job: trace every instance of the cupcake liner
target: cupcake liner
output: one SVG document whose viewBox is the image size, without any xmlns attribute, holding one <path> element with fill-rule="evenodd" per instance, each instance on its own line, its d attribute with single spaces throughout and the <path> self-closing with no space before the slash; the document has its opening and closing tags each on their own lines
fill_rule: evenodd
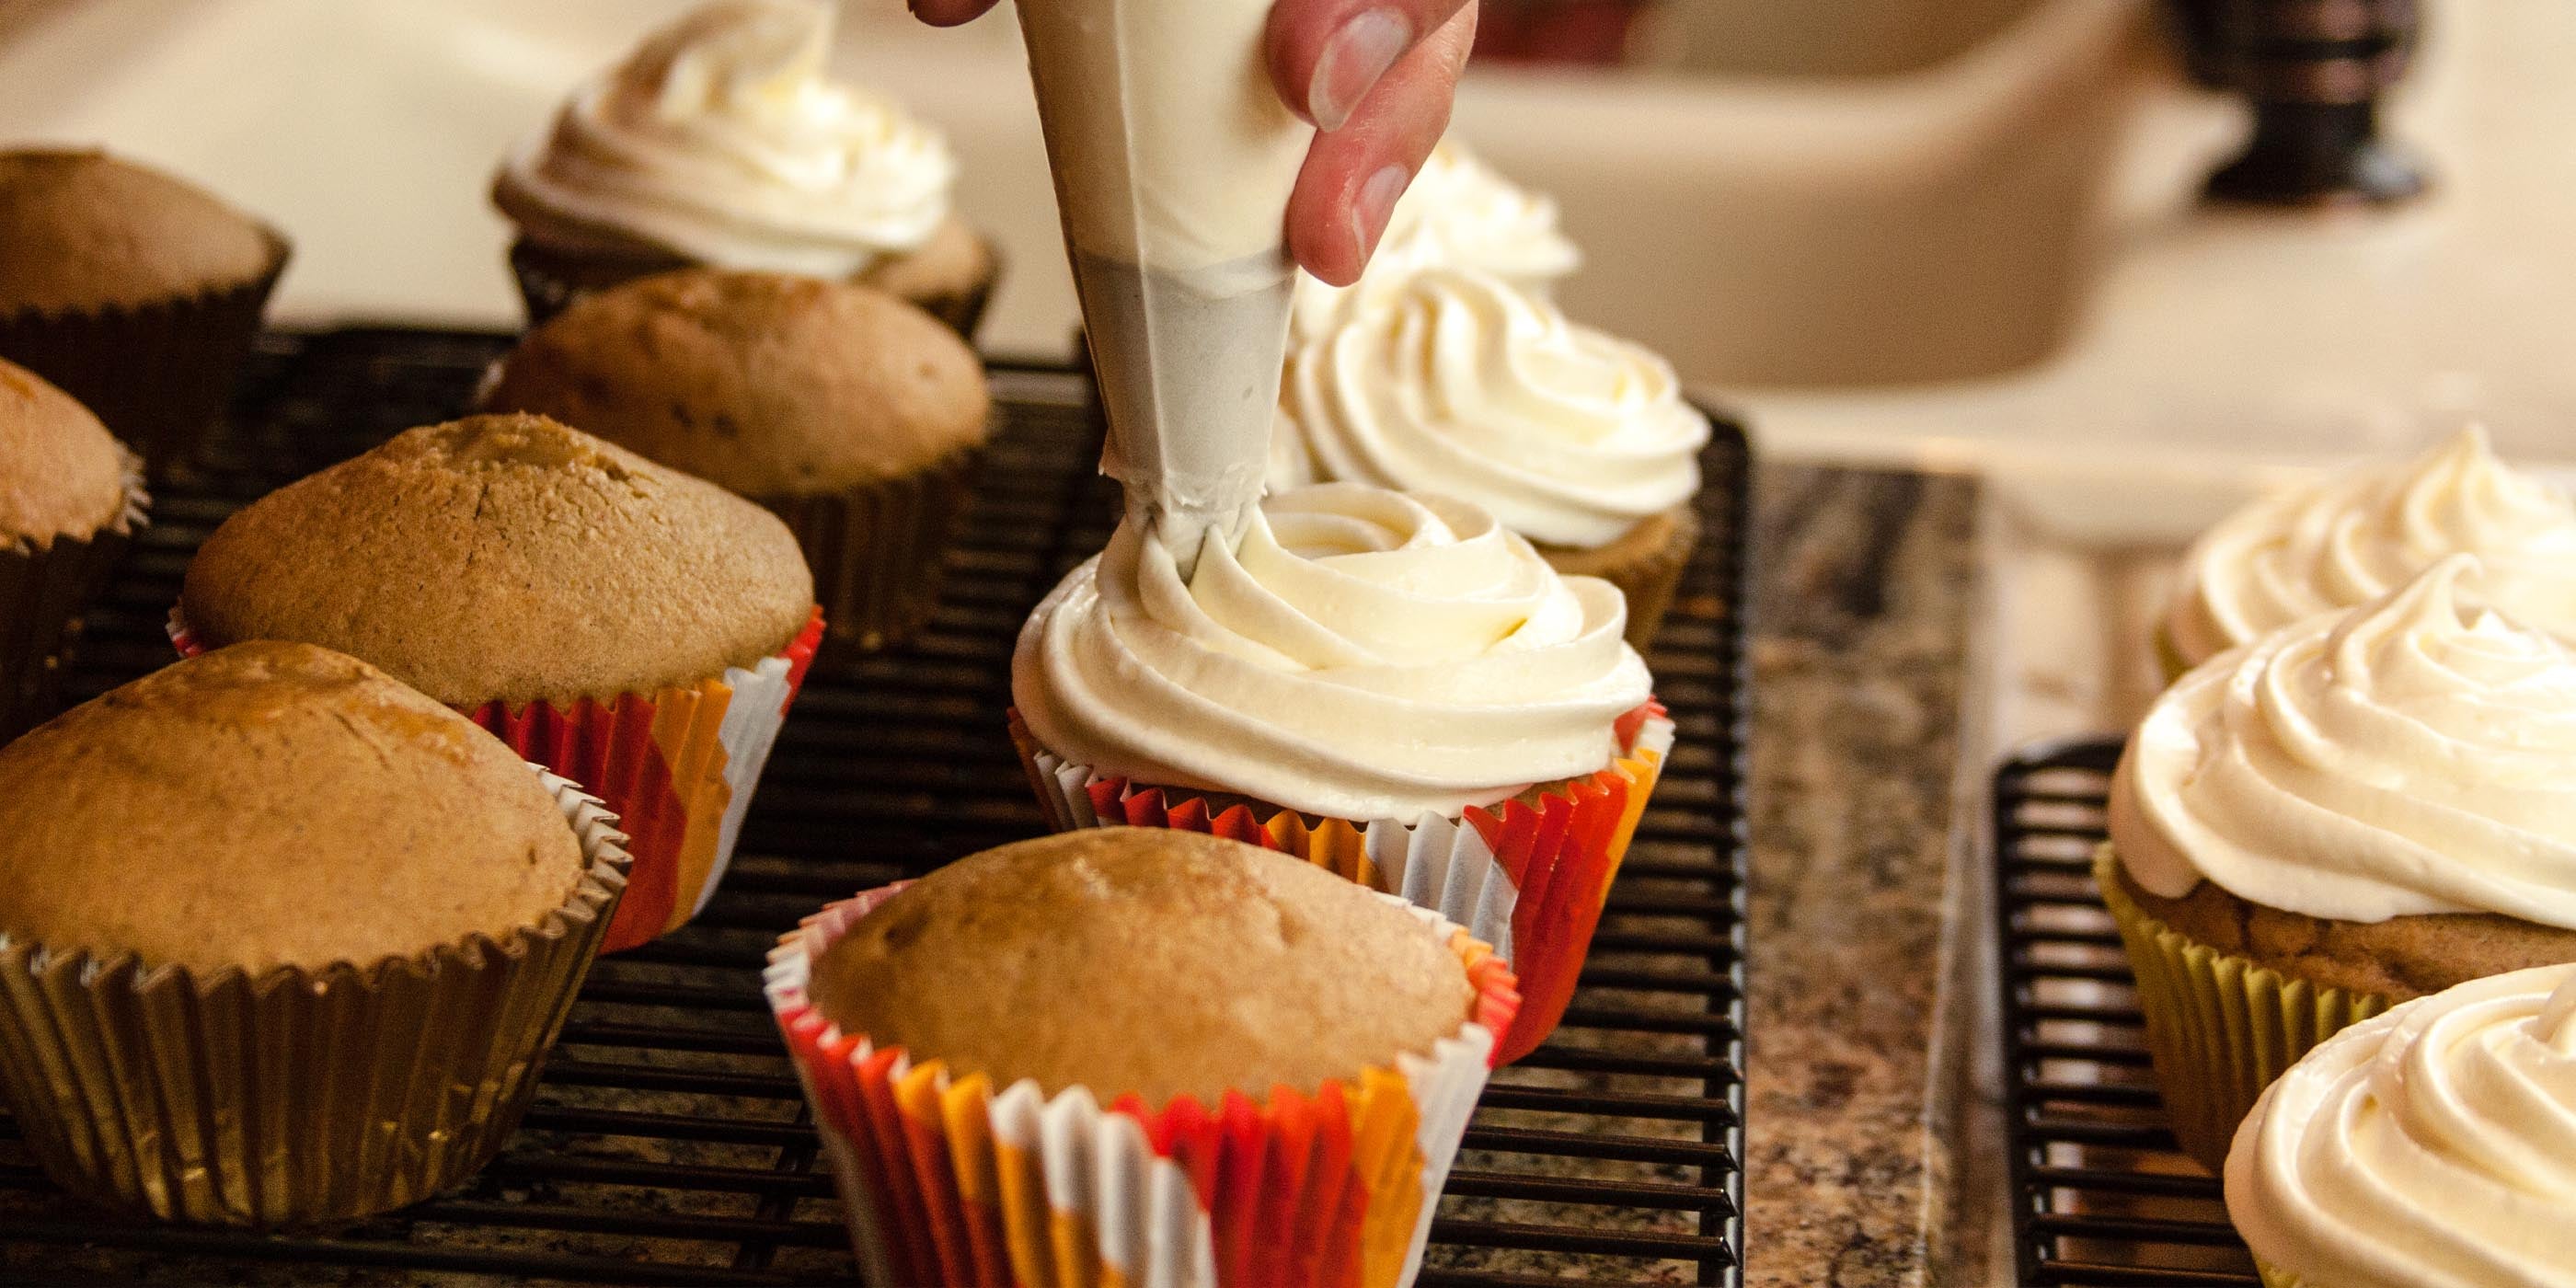
<svg viewBox="0 0 2576 1288">
<path fill-rule="evenodd" d="M 714 894 L 726 871 L 758 778 L 820 642 L 825 622 L 819 609 L 787 649 L 749 668 L 731 667 L 720 677 L 652 692 L 510 706 L 497 701 L 461 711 L 526 758 L 591 787 L 623 821 L 634 866 L 601 951 L 614 953 L 647 943 L 693 919 Z M 174 644 L 185 657 L 204 651 L 174 608 L 169 629 Z"/>
<path fill-rule="evenodd" d="M 956 1078 L 943 1066 L 838 1030 L 806 996 L 813 963 L 862 916 L 904 888 L 898 884 L 831 906 L 780 940 L 766 973 L 766 991 L 822 1134 L 866 1280 L 877 1283 L 1190 1288 L 1218 1285 L 1406 1285 L 1417 1272 L 1438 1197 L 1494 1060 L 1496 1034 L 1509 1026 L 1517 1004 L 1511 971 L 1487 946 L 1427 910 L 1411 909 L 1427 926 L 1446 931 L 1478 990 L 1477 1014 L 1427 1056 L 1409 1054 L 1308 1093 L 1280 1086 L 1261 1096 L 1233 1090 L 1215 1107 L 1185 1095 L 1158 1109 L 1129 1094 L 1104 1104 L 1095 1089 L 1074 1086 L 1047 1098 L 1032 1080 L 996 1090 L 985 1075 Z"/>
<path fill-rule="evenodd" d="M 2159 669 L 2167 688 L 2180 681 L 2193 668 L 2184 657 L 2169 628 L 2160 625 L 2153 635 L 2153 646 Z"/>
<path fill-rule="evenodd" d="M 254 978 L 238 968 L 202 975 L 181 967 L 55 949 L 0 933 L 0 1078 L 28 1146 L 55 1182 L 88 1201 L 175 1221 L 267 1227 L 350 1221 L 414 1202 L 462 1181 L 497 1153 L 533 1094 L 541 1064 L 597 951 L 628 862 L 612 817 L 572 782 L 538 771 L 580 836 L 588 871 L 566 902 L 534 926 L 497 938 L 481 935 L 367 966 L 277 967 Z"/>
<path fill-rule="evenodd" d="M 2275 1267 L 2257 1258 L 2255 1264 L 2263 1288 L 2307 1288 L 2307 1283 L 2301 1276 Z"/>
<path fill-rule="evenodd" d="M 2150 1053 L 2171 1125 L 2184 1151 L 2215 1174 L 2221 1171 L 2238 1127 L 2264 1090 L 2302 1056 L 2338 1031 L 2388 1009 L 2388 998 L 2316 985 L 2196 941 L 2148 913 L 2121 889 L 2112 847 L 2106 844 L 2096 856 L 2094 876 L 2120 933 L 2132 965 Z"/>
<path fill-rule="evenodd" d="M 1675 599 L 1681 578 L 1698 544 L 1701 526 L 1696 510 L 1687 505 L 1676 511 L 1676 531 L 1663 545 L 1613 567 L 1589 567 L 1583 562 L 1560 562 L 1564 552 L 1557 548 L 1537 547 L 1558 571 L 1597 576 L 1619 588 L 1627 604 L 1626 642 L 1641 652 L 1649 649 Z"/>
<path fill-rule="evenodd" d="M 755 498 L 789 526 L 812 569 L 829 630 L 826 666 L 905 641 L 935 613 L 944 579 L 944 557 L 966 512 L 982 449 L 969 448 L 947 456 L 922 473 L 823 495 Z"/>
<path fill-rule="evenodd" d="M 146 525 L 150 497 L 143 487 L 139 460 L 129 459 L 125 510 L 116 522 L 82 538 L 56 536 L 44 545 L 0 546 L 0 743 L 5 743 L 53 714 L 62 665 L 77 636 L 80 615 L 103 588 L 137 532 Z"/>
<path fill-rule="evenodd" d="M 1523 1002 L 1499 1046 L 1503 1063 L 1523 1058 L 1553 1032 L 1569 1004 L 1606 899 L 1673 742 L 1674 726 L 1661 706 L 1652 702 L 1620 719 L 1617 732 L 1625 753 L 1605 770 L 1448 818 L 1427 815 L 1415 821 L 1315 819 L 1271 805 L 1228 800 L 1208 793 L 1134 783 L 1067 760 L 1040 745 L 1014 710 L 1009 727 L 1051 826 L 1058 831 L 1113 825 L 1164 827 L 1212 834 L 1280 850 L 1454 920 L 1514 964 Z"/>
<path fill-rule="evenodd" d="M 140 306 L 58 311 L 30 309 L 0 311 L 0 355 L 41 375 L 83 403 L 123 441 L 141 454 L 152 477 L 163 477 L 191 461 L 206 431 L 227 405 L 236 373 L 259 329 L 267 300 L 290 255 L 288 243 L 271 233 L 274 258 L 263 274 L 235 286 Z"/>
</svg>

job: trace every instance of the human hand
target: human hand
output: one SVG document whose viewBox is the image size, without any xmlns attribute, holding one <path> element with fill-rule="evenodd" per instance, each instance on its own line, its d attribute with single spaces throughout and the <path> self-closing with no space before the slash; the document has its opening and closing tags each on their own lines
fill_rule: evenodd
<svg viewBox="0 0 2576 1288">
<path fill-rule="evenodd" d="M 1320 130 L 1300 174 L 1287 211 L 1289 251 L 1310 273 L 1337 286 L 1356 281 L 1383 234 L 1395 204 L 1447 128 L 1457 82 L 1474 40 L 1477 0 L 1275 0 L 1265 49 L 1273 77 L 1288 105 Z M 915 14 L 936 26 L 962 24 L 992 7 L 998 0 L 908 0 Z"/>
</svg>

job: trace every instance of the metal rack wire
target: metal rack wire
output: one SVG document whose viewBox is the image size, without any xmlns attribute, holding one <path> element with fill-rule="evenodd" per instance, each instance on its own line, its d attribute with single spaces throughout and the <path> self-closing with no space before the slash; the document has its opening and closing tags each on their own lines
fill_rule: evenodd
<svg viewBox="0 0 2576 1288">
<path fill-rule="evenodd" d="M 583 992 L 526 1122 L 502 1157 L 464 1190 L 345 1230 L 263 1235 L 150 1225 L 89 1212 L 53 1190 L 0 1117 L 0 1279 L 453 1283 L 480 1277 L 635 1284 L 781 1285 L 847 1282 L 854 1272 L 828 1176 L 815 1165 L 815 1137 L 758 990 L 757 968 L 774 934 L 825 902 L 1042 828 L 1002 726 L 1011 641 L 1029 605 L 1108 536 L 1116 498 L 1093 469 L 1100 434 L 1086 379 L 1062 369 L 1000 363 L 992 372 L 1003 422 L 936 621 L 922 640 L 807 686 L 766 773 L 723 892 L 693 925 L 645 948 L 602 961 Z M 1680 723 L 1681 741 L 1616 890 L 1578 997 L 1555 1041 L 1499 1077 L 1480 1109 L 1434 1228 L 1426 1285 L 1739 1282 L 1744 1050 L 1743 579 L 1749 464 L 1741 432 L 1725 430 L 1707 458 L 1706 540 L 1655 657 L 1661 694 Z M 230 423 L 186 482 L 159 490 L 152 527 L 96 613 L 66 688 L 77 700 L 168 662 L 161 624 L 193 548 L 237 505 L 408 426 L 454 416 L 505 337 L 463 333 L 360 330 L 266 337 Z"/>
<path fill-rule="evenodd" d="M 1998 770 L 1993 801 L 2007 1111 L 2019 1283 L 2027 1286 L 2249 1286 L 2258 1283 L 2250 1258 L 2223 1212 L 2218 1181 L 2177 1151 L 2154 1084 L 2127 959 L 2090 875 L 2094 854 L 2105 839 L 2104 804 L 2122 744 L 2113 740 L 2054 743 L 2027 751 Z"/>
</svg>

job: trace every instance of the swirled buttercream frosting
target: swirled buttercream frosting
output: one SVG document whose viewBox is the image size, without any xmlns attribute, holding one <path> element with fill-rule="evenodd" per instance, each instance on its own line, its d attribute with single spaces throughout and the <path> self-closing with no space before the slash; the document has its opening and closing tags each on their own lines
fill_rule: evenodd
<svg viewBox="0 0 2576 1288">
<path fill-rule="evenodd" d="M 1293 342 L 1284 381 L 1271 484 L 1286 487 L 1303 477 L 1443 492 L 1472 501 L 1524 536 L 1551 545 L 1592 549 L 1613 542 L 1639 522 L 1685 503 L 1699 488 L 1698 454 L 1711 435 L 1709 420 L 1685 401 L 1671 365 L 1640 346 L 1570 323 L 1560 311 L 1495 276 L 1469 270 L 1431 268 L 1359 300 L 1334 325 Z"/>
<path fill-rule="evenodd" d="M 2560 640 L 2468 599 L 2479 566 L 2472 556 L 2452 556 L 2373 604 L 2311 619 L 2197 668 L 2160 699 L 2137 730 L 2113 788 L 2113 824 L 2122 861 L 2137 884 L 2160 897 L 2183 898 L 2204 877 L 2248 901 L 2314 917 L 2366 923 L 2414 913 L 2493 913 L 2553 927 L 2576 928 L 2576 657 Z"/>
<path fill-rule="evenodd" d="M 495 181 L 494 200 L 532 241 L 571 249 L 671 255 L 710 266 L 840 277 L 923 245 L 948 217 L 955 163 L 944 138 L 886 99 L 824 79 L 833 23 L 831 7 L 811 0 L 724 0 L 695 9 L 646 39 L 628 58 L 578 89 L 545 132 L 514 152 Z"/>
<path fill-rule="evenodd" d="M 2340 1033 L 2305 1057 L 2270 1087 L 2240 1128 L 2225 1169 L 2225 1200 L 2232 1220 L 2258 1258 L 2316 1288 L 2576 1288 L 2576 966 L 2552 966 L 2484 978 L 2400 1006 Z"/>
<path fill-rule="evenodd" d="M 1532 295 L 1545 299 L 1556 282 L 1572 274 L 1580 265 L 1581 253 L 1561 231 L 1555 200 L 1518 186 L 1458 144 L 1444 141 L 1432 154 L 1396 206 L 1361 283 L 1351 288 L 1337 288 L 1301 274 L 1296 291 L 1295 328 L 1299 335 L 1329 326 L 1345 306 L 1376 288 L 1397 283 L 1426 268 L 1470 267 L 1505 279 Z"/>
<path fill-rule="evenodd" d="M 2515 472 L 2496 458 L 2484 429 L 2472 427 L 2418 459 L 2363 469 L 2260 499 L 2209 530 L 2190 551 L 2163 625 L 2176 654 L 2190 665 L 2319 613 L 2377 599 L 2446 554 L 2472 553 L 2483 561 L 2475 592 L 2526 622 L 2576 639 L 2576 500 L 2541 480 Z"/>
<path fill-rule="evenodd" d="M 1271 496 L 1251 518 L 1238 545 L 1211 536 L 1186 580 L 1163 542 L 1131 522 L 1038 606 L 1020 635 L 1013 666 L 1014 700 L 1033 737 L 1057 756 L 1142 783 L 1242 795 L 1316 815 L 1362 821 L 1448 815 L 1607 767 L 1617 753 L 1615 722 L 1651 696 L 1647 668 L 1622 639 L 1626 612 L 1619 591 L 1599 579 L 1558 576 L 1530 545 L 1478 508 L 1451 498 L 1329 483 Z"/>
</svg>

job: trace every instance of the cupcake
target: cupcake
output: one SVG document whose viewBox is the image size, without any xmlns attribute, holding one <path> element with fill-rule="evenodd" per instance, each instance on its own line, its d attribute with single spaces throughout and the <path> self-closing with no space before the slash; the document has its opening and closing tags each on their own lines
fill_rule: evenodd
<svg viewBox="0 0 2576 1288">
<path fill-rule="evenodd" d="M 1495 275 L 1436 267 L 1368 291 L 1327 328 L 1303 334 L 1289 350 L 1270 469 L 1274 489 L 1327 480 L 1439 492 L 1471 501 L 1532 542 L 1559 573 L 1607 579 L 1628 597 L 1628 640 L 1641 649 L 1650 643 L 1673 598 L 1700 531 L 1691 503 L 1701 483 L 1697 457 L 1712 435 L 1709 420 L 1683 400 L 1676 375 L 1664 360 L 1638 346 L 1568 322 L 1560 312 Z"/>
<path fill-rule="evenodd" d="M 2554 637 L 2461 599 L 2477 563 L 2455 555 L 2383 599 L 2345 614 L 2314 617 L 2192 671 L 2159 700 L 2133 738 L 2112 785 L 2108 846 L 2096 873 L 2134 965 L 2154 1068 L 2185 1151 L 2216 1170 L 2241 1119 L 2267 1084 L 2326 1036 L 2393 1005 L 2484 976 L 2576 959 L 2576 655 Z"/>
<path fill-rule="evenodd" d="M 288 257 L 281 235 L 188 183 L 95 151 L 0 151 L 0 355 L 43 376 L 78 399 L 142 454 L 156 474 L 185 463 L 228 399 L 233 377 L 260 325 L 267 298 Z"/>
<path fill-rule="evenodd" d="M 518 230 L 509 255 L 532 321 L 543 322 L 578 294 L 644 275 L 695 265 L 854 280 L 901 295 L 971 337 L 999 273 L 998 252 L 951 210 L 956 164 L 944 138 L 891 101 L 823 78 L 832 41 L 833 9 L 814 0 L 720 0 L 691 11 L 646 39 L 630 56 L 575 92 L 546 131 L 511 154 L 494 180 L 492 199 Z"/>
<path fill-rule="evenodd" d="M 481 401 L 486 410 L 540 412 L 757 501 L 792 528 L 815 575 L 837 656 L 897 643 L 923 626 L 938 604 L 943 555 L 967 508 L 972 477 L 990 426 L 991 407 L 980 364 L 966 344 L 921 311 L 872 288 L 785 275 L 694 269 L 648 277 L 586 297 L 527 336 L 497 369 Z"/>
<path fill-rule="evenodd" d="M 59 1185 L 86 1200 L 167 1220 L 265 1227 L 351 1220 L 414 1202 L 462 1181 L 492 1157 L 524 1111 L 542 1061 L 596 952 L 627 863 L 609 819 L 572 783 L 537 771 L 469 722 L 357 660 L 307 645 L 261 641 L 181 662 L 79 707 L 0 750 L 0 1082 L 30 1150 Z"/>
<path fill-rule="evenodd" d="M 1329 328 L 1349 302 L 1428 268 L 1460 268 L 1486 273 L 1541 301 L 1551 298 L 1555 285 L 1580 267 L 1581 253 L 1560 230 L 1557 206 L 1551 198 L 1520 188 L 1453 140 L 1444 140 L 1432 153 L 1396 205 L 1360 284 L 1353 288 L 1337 288 L 1300 273 L 1296 286 L 1292 327 L 1299 338 Z"/>
<path fill-rule="evenodd" d="M 2410 1003 L 2341 1032 L 2305 1057 L 2266 1092 L 2237 1135 L 2225 1169 L 2225 1204 L 2269 1288 L 2565 1288 L 2576 1286 L 2576 1047 L 2576 966 L 2561 965 L 2477 980 Z"/>
<path fill-rule="evenodd" d="M 133 533 L 142 526 L 147 498 L 140 485 L 139 463 L 81 404 L 29 371 L 0 359 L 0 742 L 6 742 L 49 711 L 62 654 L 84 606 L 98 591 Z"/>
<path fill-rule="evenodd" d="M 1158 534 L 1123 525 L 1102 555 L 1078 568 L 1032 613 L 1013 656 L 1014 737 L 1057 830 L 1122 823 L 1203 831 L 1276 848 L 1448 916 L 1515 963 L 1526 1003 L 1501 1044 L 1506 1060 L 1532 1050 L 1561 1019 L 1612 882 L 1673 739 L 1643 663 L 1622 638 L 1626 609 L 1616 589 L 1597 579 L 1563 577 L 1485 511 L 1455 499 L 1334 483 L 1273 495 L 1235 546 L 1211 539 L 1185 582 Z"/>
<path fill-rule="evenodd" d="M 2576 500 L 2540 480 L 2514 472 L 2495 457 L 2484 429 L 2471 427 L 2417 460 L 2372 466 L 2258 500 L 2208 531 L 2189 551 L 2156 643 L 2169 680 L 2225 651 L 2317 614 L 2357 606 L 2381 597 L 2448 554 L 2478 555 L 2482 566 L 2470 588 L 2480 600 L 2566 638 L 2576 638 Z"/>
<path fill-rule="evenodd" d="M 606 941 L 610 951 L 636 946 L 686 922 L 717 889 L 760 772 L 822 632 L 811 581 L 790 533 L 773 515 L 718 488 L 538 416 L 484 416 L 406 432 L 381 447 L 274 492 L 233 515 L 205 543 L 187 571 L 172 633 L 183 653 L 261 638 L 314 643 L 359 657 L 471 717 L 525 757 L 598 791 L 630 835 L 635 869 Z"/>
<path fill-rule="evenodd" d="M 1437 1198 L 1516 1003 L 1511 973 L 1489 948 L 1444 919 L 1257 848 L 1194 834 L 1120 828 L 1032 840 L 972 856 L 917 882 L 862 894 L 812 917 L 773 951 L 766 990 L 815 1113 L 870 1283 L 1408 1283 L 1418 1267 Z"/>
</svg>

